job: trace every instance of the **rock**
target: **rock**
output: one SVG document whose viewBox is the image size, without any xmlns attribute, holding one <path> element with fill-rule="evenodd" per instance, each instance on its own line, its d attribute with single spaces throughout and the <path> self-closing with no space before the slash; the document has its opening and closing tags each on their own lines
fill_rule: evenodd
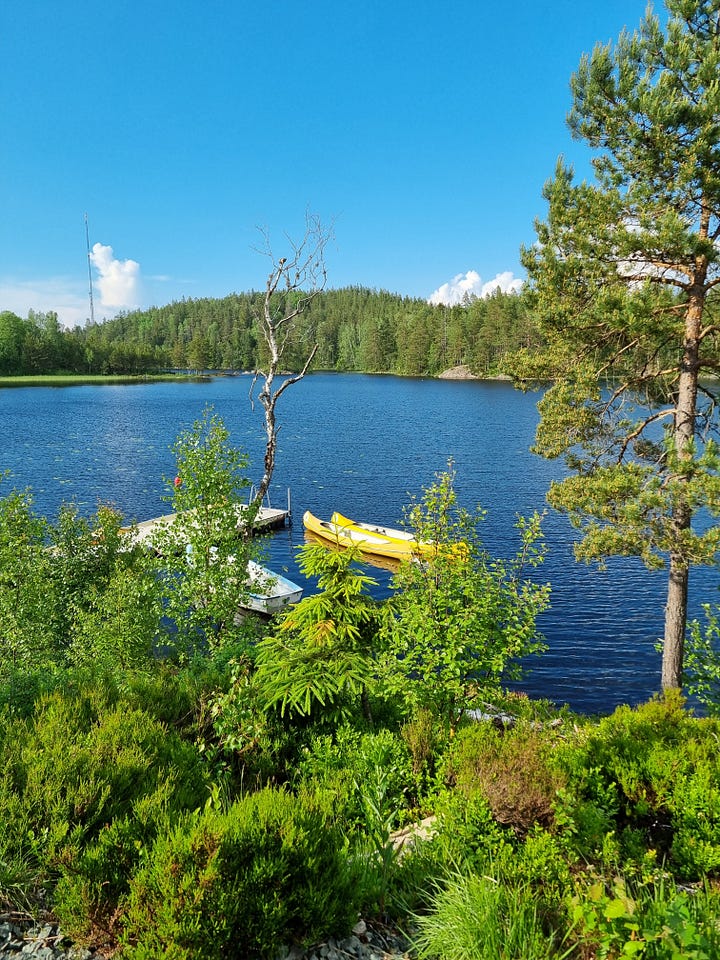
<svg viewBox="0 0 720 960">
<path fill-rule="evenodd" d="M 417 823 L 408 826 L 391 834 L 390 838 L 396 851 L 400 852 L 411 848 L 416 845 L 418 841 L 427 841 L 433 838 L 437 832 L 436 817 L 431 816 Z"/>
<path fill-rule="evenodd" d="M 446 370 L 439 374 L 439 379 L 478 379 L 470 370 L 466 364 L 461 364 Z"/>
<path fill-rule="evenodd" d="M 349 936 L 341 940 L 331 937 L 305 951 L 297 947 L 285 948 L 278 952 L 277 960 L 398 960 L 411 957 L 410 946 L 397 928 L 375 921 L 367 922 L 361 918 L 354 926 Z M 15 923 L 10 922 L 10 915 L 0 915 L 0 960 L 102 960 L 106 955 L 101 951 L 70 944 L 56 924 L 33 922 L 29 919 Z"/>
</svg>

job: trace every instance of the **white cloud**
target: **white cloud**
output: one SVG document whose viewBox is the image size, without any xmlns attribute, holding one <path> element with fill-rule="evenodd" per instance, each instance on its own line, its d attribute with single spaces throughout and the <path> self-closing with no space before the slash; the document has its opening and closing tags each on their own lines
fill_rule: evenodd
<svg viewBox="0 0 720 960">
<path fill-rule="evenodd" d="M 451 280 L 442 285 L 429 296 L 428 302 L 435 305 L 442 304 L 451 306 L 461 303 L 466 296 L 481 298 L 488 297 L 498 289 L 504 293 L 518 292 L 523 285 L 523 281 L 515 277 L 511 271 L 507 271 L 497 274 L 493 280 L 483 282 L 479 274 L 473 269 L 464 274 L 458 274 Z"/>
<path fill-rule="evenodd" d="M 23 279 L 11 276 L 0 276 L 0 311 L 8 310 L 23 318 L 27 317 L 30 310 L 43 313 L 52 311 L 57 313 L 60 323 L 67 328 L 84 325 L 90 315 L 87 267 L 84 278 L 80 270 L 77 277 L 59 276 Z M 96 243 L 89 256 L 96 273 L 93 283 L 95 320 L 101 320 L 112 316 L 119 310 L 136 308 L 142 305 L 142 288 L 139 262 L 132 260 L 120 261 L 114 257 L 112 247 Z"/>
<path fill-rule="evenodd" d="M 69 328 L 79 325 L 84 325 L 89 315 L 89 302 L 87 288 L 66 277 L 57 277 L 39 280 L 25 280 L 21 281 L 11 277 L 0 277 L 0 311 L 8 310 L 23 318 L 27 317 L 30 310 L 41 313 L 56 312 L 62 325 Z"/>
<path fill-rule="evenodd" d="M 141 303 L 140 282 L 140 263 L 130 259 L 122 261 L 114 258 L 112 247 L 95 242 L 89 258 L 100 276 L 94 281 L 100 295 L 100 305 L 105 308 L 116 310 L 139 307 Z"/>
</svg>

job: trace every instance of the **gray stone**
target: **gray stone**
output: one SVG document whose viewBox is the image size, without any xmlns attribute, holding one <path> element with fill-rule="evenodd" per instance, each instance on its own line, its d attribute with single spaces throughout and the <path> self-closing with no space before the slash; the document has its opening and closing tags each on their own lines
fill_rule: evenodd
<svg viewBox="0 0 720 960">
<path fill-rule="evenodd" d="M 363 945 L 357 936 L 353 935 L 342 941 L 340 946 L 342 951 L 349 954 L 359 957 L 362 957 L 363 953 Z"/>
</svg>

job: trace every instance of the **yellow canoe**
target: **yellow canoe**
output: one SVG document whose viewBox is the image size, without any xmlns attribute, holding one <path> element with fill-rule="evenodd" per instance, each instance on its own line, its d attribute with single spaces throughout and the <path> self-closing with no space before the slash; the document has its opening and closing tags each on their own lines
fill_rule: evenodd
<svg viewBox="0 0 720 960">
<path fill-rule="evenodd" d="M 334 512 L 331 517 L 331 522 L 338 524 L 344 528 L 352 530 L 361 535 L 370 535 L 385 538 L 391 541 L 406 545 L 411 555 L 418 556 L 435 555 L 437 551 L 437 543 L 430 541 L 420 541 L 412 534 L 406 531 L 379 525 L 365 523 L 349 519 L 338 512 Z"/>
<path fill-rule="evenodd" d="M 314 516 L 310 511 L 306 511 L 303 517 L 303 524 L 307 530 L 335 545 L 345 547 L 356 546 L 364 553 L 376 555 L 398 560 L 409 559 L 433 552 L 436 548 L 435 544 L 419 542 L 410 534 L 400 530 L 368 524 L 361 524 L 344 517 L 338 513 L 334 513 L 329 521 L 322 520 Z"/>
</svg>

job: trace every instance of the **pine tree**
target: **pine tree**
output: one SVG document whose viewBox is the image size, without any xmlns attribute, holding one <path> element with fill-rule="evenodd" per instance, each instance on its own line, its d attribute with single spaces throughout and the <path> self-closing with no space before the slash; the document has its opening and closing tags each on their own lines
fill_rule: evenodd
<svg viewBox="0 0 720 960">
<path fill-rule="evenodd" d="M 662 688 L 681 687 L 690 568 L 695 564 L 717 563 L 720 527 L 696 525 L 700 510 L 715 518 L 720 511 L 719 453 L 711 435 L 718 424 L 713 392 L 701 378 L 718 368 L 715 288 L 720 280 L 720 0 L 668 0 L 665 26 L 650 10 L 635 33 L 622 33 L 616 44 L 598 45 L 570 80 L 573 99 L 568 121 L 573 135 L 593 148 L 595 183 L 575 183 L 572 171 L 561 162 L 544 192 L 549 205 L 547 220 L 537 224 L 538 243 L 523 252 L 535 306 L 549 346 L 542 359 L 515 364 L 517 376 L 552 378 L 553 384 L 542 400 L 536 449 L 546 457 L 564 456 L 574 473 L 551 487 L 549 498 L 583 533 L 576 552 L 585 560 L 617 555 L 639 555 L 649 567 L 667 566 L 668 584 L 662 671 Z"/>
</svg>

